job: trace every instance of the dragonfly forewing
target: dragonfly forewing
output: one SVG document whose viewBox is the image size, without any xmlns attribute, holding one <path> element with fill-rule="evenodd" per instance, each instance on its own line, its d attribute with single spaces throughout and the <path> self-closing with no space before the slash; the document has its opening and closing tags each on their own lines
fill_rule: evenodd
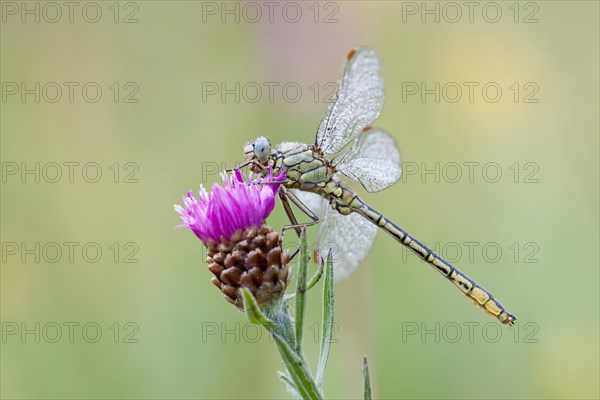
<svg viewBox="0 0 600 400">
<path fill-rule="evenodd" d="M 325 154 L 337 153 L 361 133 L 365 127 L 371 125 L 379 115 L 383 106 L 384 96 L 384 80 L 378 75 L 382 68 L 382 64 L 378 54 L 370 48 L 358 48 L 349 52 L 347 56 L 335 101 L 330 105 L 319 126 L 316 137 L 316 145 L 320 147 Z"/>
</svg>

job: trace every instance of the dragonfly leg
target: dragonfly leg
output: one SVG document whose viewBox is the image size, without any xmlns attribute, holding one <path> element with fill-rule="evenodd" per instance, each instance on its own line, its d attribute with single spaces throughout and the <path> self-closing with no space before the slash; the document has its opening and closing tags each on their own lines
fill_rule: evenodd
<svg viewBox="0 0 600 400">
<path fill-rule="evenodd" d="M 280 190 L 279 195 L 280 199 L 284 209 L 290 221 L 295 228 L 294 228 L 298 237 L 300 237 L 301 233 L 301 230 L 298 223 L 297 219 L 285 194 L 281 191 Z M 284 227 L 282 231 L 282 239 L 286 228 Z"/>
<path fill-rule="evenodd" d="M 293 211 L 286 196 L 281 192 L 279 192 L 279 196 L 285 211 L 296 232 L 297 235 L 300 239 L 302 231 L 300 227 Z M 299 246 L 292 254 L 289 260 L 291 261 L 299 252 Z M 284 237 L 287 225 L 282 229 L 281 241 Z"/>
<path fill-rule="evenodd" d="M 280 189 L 279 196 L 285 211 L 291 223 L 292 224 L 285 225 L 282 229 L 281 240 L 285 236 L 285 232 L 290 229 L 294 229 L 298 237 L 300 237 L 302 230 L 309 226 L 315 225 L 319 222 L 319 218 L 303 203 L 290 191 L 283 186 Z M 290 201 L 311 219 L 311 221 L 303 223 L 299 223 L 291 207 Z M 297 248 L 291 256 L 290 260 L 294 258 L 299 252 L 299 248 Z"/>
<path fill-rule="evenodd" d="M 226 169 L 224 172 L 229 174 L 233 172 L 236 168 L 239 169 L 240 169 L 252 163 L 254 161 L 250 160 L 241 164 L 235 168 L 234 168 Z"/>
<path fill-rule="evenodd" d="M 304 228 L 319 223 L 319 218 L 299 199 L 289 190 L 285 186 L 281 186 L 280 191 L 280 197 L 290 220 L 293 224 L 285 225 L 282 229 L 282 237 L 287 229 L 295 229 L 298 236 L 301 234 L 300 228 Z M 298 223 L 288 201 L 288 198 L 295 205 L 305 214 L 312 220 L 307 222 L 302 223 Z"/>
<path fill-rule="evenodd" d="M 290 190 L 285 187 L 281 187 L 281 191 L 304 213 L 314 222 L 308 224 L 313 225 L 319 222 L 319 217 L 311 210 L 295 195 Z"/>
<path fill-rule="evenodd" d="M 294 213 L 291 207 L 287 198 L 280 191 L 280 198 L 290 221 L 293 224 L 285 225 L 282 229 L 281 240 L 283 241 L 285 234 L 288 229 L 294 229 L 299 239 L 303 230 L 308 226 L 314 224 L 314 222 L 302 223 L 298 223 Z M 290 257 L 290 260 L 294 259 L 299 252 L 299 246 L 292 254 Z"/>
<path fill-rule="evenodd" d="M 280 185 L 285 183 L 286 181 L 287 180 L 283 180 L 279 181 L 261 181 L 260 184 L 280 184 Z"/>
</svg>

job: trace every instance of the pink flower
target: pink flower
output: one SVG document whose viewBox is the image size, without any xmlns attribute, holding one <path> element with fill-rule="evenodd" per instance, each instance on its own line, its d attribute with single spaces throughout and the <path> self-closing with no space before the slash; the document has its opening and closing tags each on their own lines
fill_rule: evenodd
<svg viewBox="0 0 600 400">
<path fill-rule="evenodd" d="M 194 197 L 191 189 L 183 199 L 183 207 L 179 205 L 173 206 L 179 214 L 183 224 L 177 227 L 188 227 L 205 244 L 210 241 L 220 242 L 223 238 L 229 240 L 236 231 L 245 229 L 253 226 L 258 228 L 273 210 L 275 203 L 275 197 L 279 189 L 279 183 L 269 183 L 261 184 L 265 181 L 280 181 L 283 177 L 283 173 L 274 180 L 271 169 L 268 177 L 246 182 L 240 170 L 236 168 L 233 175 L 229 176 L 222 174 L 223 186 L 215 183 L 212 187 L 212 193 L 208 193 L 201 185 L 198 200 Z"/>
</svg>

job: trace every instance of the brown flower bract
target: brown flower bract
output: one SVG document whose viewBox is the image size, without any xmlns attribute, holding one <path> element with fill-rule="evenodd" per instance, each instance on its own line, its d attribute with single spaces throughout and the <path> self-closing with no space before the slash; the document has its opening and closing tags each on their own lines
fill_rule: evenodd
<svg viewBox="0 0 600 400">
<path fill-rule="evenodd" d="M 208 243 L 208 256 L 206 260 L 209 269 L 215 276 L 210 280 L 224 293 L 225 299 L 240 309 L 243 309 L 243 302 L 240 288 L 245 287 L 254 295 L 260 307 L 282 296 L 288 283 L 290 275 L 288 269 L 289 253 L 281 249 L 281 243 L 278 233 L 264 223 L 260 228 L 250 227 L 243 231 L 238 230 L 229 241 L 224 239 L 219 243 L 213 241 Z"/>
</svg>

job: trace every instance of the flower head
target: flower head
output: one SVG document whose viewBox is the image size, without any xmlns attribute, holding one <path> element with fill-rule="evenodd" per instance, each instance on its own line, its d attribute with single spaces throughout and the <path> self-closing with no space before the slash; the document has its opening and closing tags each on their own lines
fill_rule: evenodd
<svg viewBox="0 0 600 400">
<path fill-rule="evenodd" d="M 183 197 L 183 207 L 179 205 L 174 206 L 183 224 L 178 227 L 186 227 L 192 230 L 200 240 L 206 244 L 211 241 L 219 242 L 222 238 L 229 240 L 236 231 L 252 227 L 259 227 L 272 211 L 275 204 L 275 197 L 280 185 L 275 183 L 260 184 L 265 181 L 277 181 L 281 179 L 282 175 L 274 179 L 271 169 L 269 176 L 264 178 L 259 178 L 253 181 L 245 182 L 240 170 L 236 168 L 232 176 L 222 175 L 223 186 L 215 183 L 212 187 L 212 193 L 208 193 L 201 185 L 198 201 L 193 195 L 192 191 L 188 191 L 187 195 Z"/>
<path fill-rule="evenodd" d="M 282 250 L 280 235 L 264 222 L 274 208 L 276 195 L 279 189 L 279 184 L 270 182 L 282 180 L 283 175 L 273 178 L 272 169 L 267 177 L 247 182 L 237 168 L 232 176 L 223 175 L 223 186 L 214 184 L 210 194 L 201 187 L 199 199 L 194 198 L 190 190 L 183 200 L 183 207 L 175 204 L 175 210 L 179 213 L 183 224 L 179 227 L 186 227 L 192 230 L 208 249 L 207 264 L 214 276 L 211 280 L 222 292 L 227 300 L 242 310 L 243 304 L 241 288 L 245 287 L 252 293 L 259 305 L 264 305 L 280 299 L 286 288 L 289 280 L 288 268 L 289 252 Z"/>
</svg>

